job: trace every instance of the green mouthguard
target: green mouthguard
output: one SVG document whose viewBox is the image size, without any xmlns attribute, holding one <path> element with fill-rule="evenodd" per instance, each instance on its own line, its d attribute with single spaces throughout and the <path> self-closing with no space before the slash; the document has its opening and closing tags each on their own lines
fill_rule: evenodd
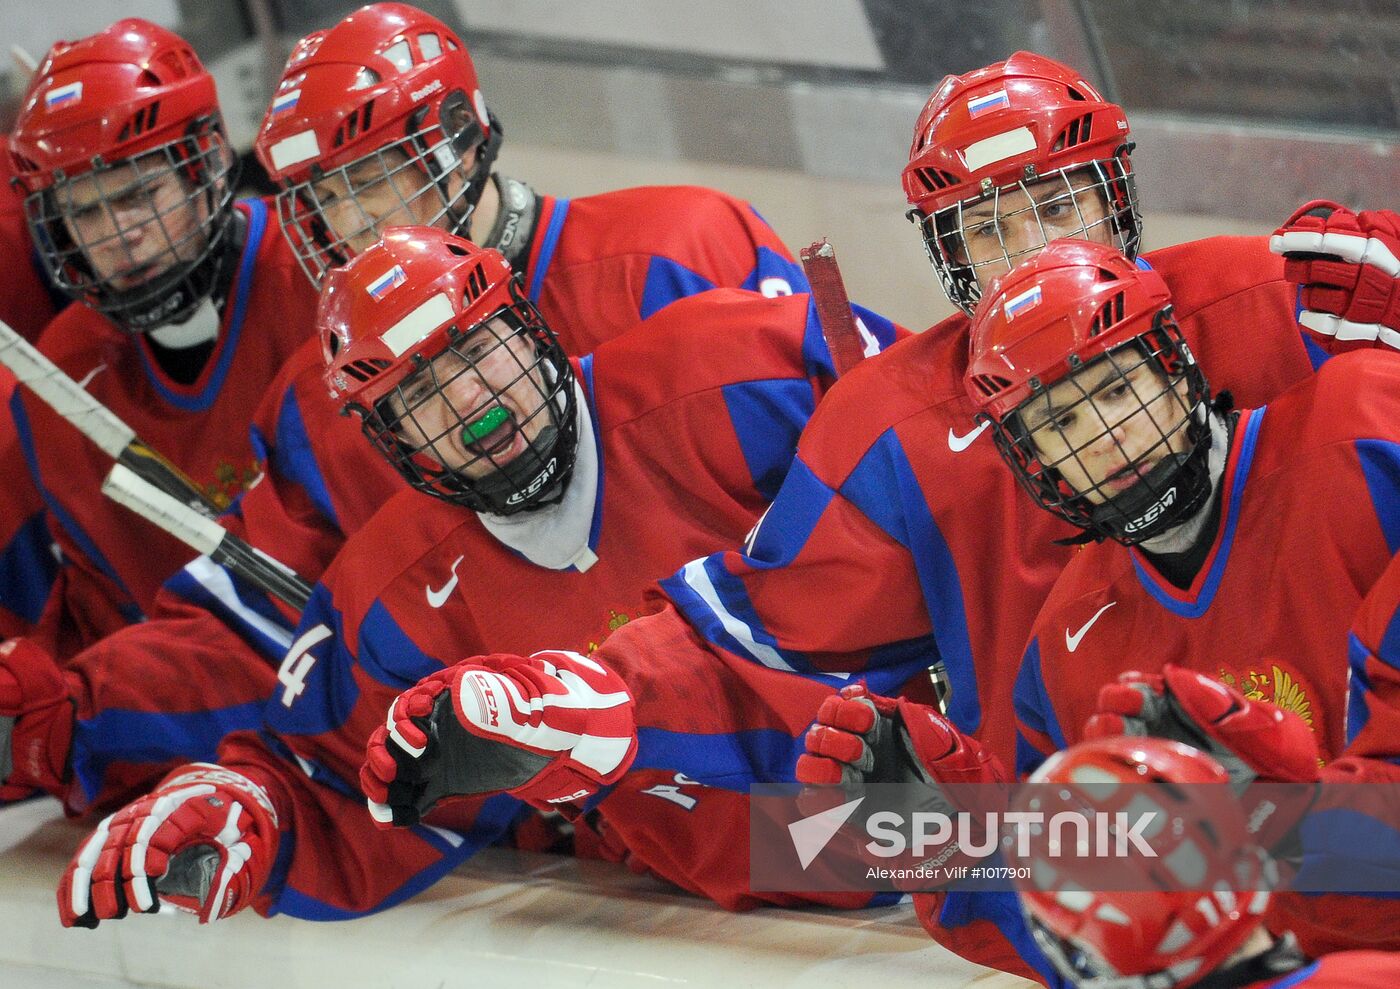
<svg viewBox="0 0 1400 989">
<path fill-rule="evenodd" d="M 498 405 L 464 427 L 461 435 L 464 443 L 468 444 L 481 440 L 506 422 L 510 417 L 509 411 Z"/>
</svg>

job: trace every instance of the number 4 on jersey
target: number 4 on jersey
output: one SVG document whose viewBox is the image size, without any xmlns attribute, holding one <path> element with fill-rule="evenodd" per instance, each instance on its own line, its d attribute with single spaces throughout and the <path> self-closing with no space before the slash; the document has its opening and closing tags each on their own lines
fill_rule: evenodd
<svg viewBox="0 0 1400 989">
<path fill-rule="evenodd" d="M 281 701 L 284 706 L 290 708 L 298 697 L 305 689 L 305 681 L 318 659 L 309 652 L 313 647 L 331 636 L 331 630 L 326 624 L 319 624 L 302 634 L 289 648 L 277 672 L 277 679 L 285 688 L 282 693 Z"/>
</svg>

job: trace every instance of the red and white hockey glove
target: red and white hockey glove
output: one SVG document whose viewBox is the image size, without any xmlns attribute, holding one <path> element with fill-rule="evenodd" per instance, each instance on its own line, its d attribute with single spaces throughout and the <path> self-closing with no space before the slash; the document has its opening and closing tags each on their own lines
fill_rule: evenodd
<svg viewBox="0 0 1400 989">
<path fill-rule="evenodd" d="M 66 780 L 75 713 L 66 679 L 55 660 L 36 644 L 24 639 L 11 639 L 0 644 L 0 801 L 20 799 L 37 789 L 60 797 Z"/>
<path fill-rule="evenodd" d="M 1252 834 L 1281 863 L 1298 863 L 1302 852 L 1297 826 L 1316 798 L 1319 775 L 1319 752 L 1313 732 L 1301 718 L 1266 701 L 1247 699 L 1241 692 L 1205 674 L 1169 664 L 1159 674 L 1123 673 L 1118 682 L 1104 686 L 1099 693 L 1098 710 L 1085 725 L 1085 738 L 1138 734 L 1186 743 L 1209 754 L 1225 769 L 1233 788 L 1245 804 Z"/>
<path fill-rule="evenodd" d="M 1329 351 L 1367 346 L 1385 346 L 1400 349 L 1400 215 L 1388 210 L 1363 211 L 1359 214 L 1329 201 L 1313 201 L 1298 209 L 1271 237 L 1270 250 L 1285 257 L 1285 278 L 1302 287 L 1300 323 L 1317 336 Z"/>
<path fill-rule="evenodd" d="M 540 809 L 553 809 L 585 799 L 623 776 L 636 754 L 637 741 L 631 692 L 618 675 L 595 660 L 568 651 L 546 651 L 527 657 L 500 655 L 478 657 L 431 675 L 397 697 L 389 709 L 387 723 L 372 734 L 360 778 L 373 818 L 382 827 L 416 824 L 439 801 L 448 797 L 506 792 Z"/>
<path fill-rule="evenodd" d="M 871 784 L 881 785 L 879 802 L 892 801 L 901 806 L 863 807 L 852 819 L 860 830 L 871 813 L 883 810 L 933 812 L 954 816 L 961 811 L 973 812 L 995 809 L 1004 794 L 1008 777 L 998 759 L 932 708 L 903 699 L 894 699 L 872 695 L 863 684 L 853 684 L 824 700 L 805 739 L 806 753 L 798 758 L 796 778 L 807 786 L 801 805 L 816 812 L 831 804 L 833 793 L 849 800 L 866 792 Z M 870 860 L 900 867 L 916 867 L 932 860 L 945 867 L 962 861 L 956 841 L 950 841 L 930 855 L 926 850 L 917 862 L 904 857 L 895 862 L 872 853 Z M 859 846 L 865 847 L 865 834 L 852 834 Z"/>
<path fill-rule="evenodd" d="M 96 927 L 99 921 L 124 918 L 131 910 L 154 914 L 163 902 L 197 915 L 202 924 L 224 918 L 248 906 L 269 877 L 279 842 L 276 812 L 266 789 L 239 773 L 208 763 L 184 765 L 167 776 L 151 794 L 130 804 L 105 819 L 79 849 L 60 880 L 57 899 L 62 926 Z"/>
<path fill-rule="evenodd" d="M 1246 698 L 1241 692 L 1205 674 L 1168 664 L 1160 674 L 1129 672 L 1100 690 L 1097 712 L 1087 722 L 1084 733 L 1087 738 L 1123 735 L 1142 735 L 1172 739 L 1205 751 L 1222 764 L 1238 791 L 1255 780 L 1280 783 L 1312 783 L 1318 779 L 1318 747 L 1312 731 L 1301 718 L 1270 703 Z"/>
</svg>

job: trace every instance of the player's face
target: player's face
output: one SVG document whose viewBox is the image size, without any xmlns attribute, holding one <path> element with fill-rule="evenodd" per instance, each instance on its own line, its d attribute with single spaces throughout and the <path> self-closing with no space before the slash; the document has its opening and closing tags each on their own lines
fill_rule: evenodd
<svg viewBox="0 0 1400 989">
<path fill-rule="evenodd" d="M 197 260 L 205 246 L 208 209 L 203 196 L 193 196 L 185 179 L 170 167 L 163 150 L 117 166 L 85 174 L 55 191 L 68 233 L 87 258 L 97 277 L 120 291 L 133 289 L 173 268 L 177 263 Z"/>
<path fill-rule="evenodd" d="M 345 242 L 353 253 L 358 254 L 377 241 L 385 229 L 398 226 L 437 226 L 447 230 L 452 217 L 444 212 L 444 201 L 454 201 L 461 190 L 463 179 L 456 168 L 447 177 L 446 200 L 437 183 L 427 177 L 421 162 L 413 162 L 399 149 L 391 147 L 367 156 L 349 167 L 333 172 L 311 186 L 322 216 L 336 240 Z"/>
<path fill-rule="evenodd" d="M 1106 198 L 1093 171 L 1079 171 L 1036 182 L 1004 187 L 995 197 L 970 205 L 962 213 L 963 245 L 959 262 L 972 265 L 980 287 L 985 291 L 991 280 L 1039 253 L 1049 242 L 1061 238 L 1076 238 L 1104 244 L 1113 243 Z"/>
<path fill-rule="evenodd" d="M 1092 363 L 1026 402 L 1019 411 L 1041 463 L 1055 468 L 1074 491 L 1096 505 L 1127 491 L 1168 455 L 1185 453 L 1189 442 L 1185 426 L 1189 412 L 1186 400 L 1188 384 L 1184 375 L 1171 382 L 1156 360 L 1147 359 L 1131 344 Z"/>
<path fill-rule="evenodd" d="M 546 383 L 535 363 L 535 346 L 526 333 L 515 329 L 498 316 L 483 323 L 403 382 L 389 406 L 397 422 L 396 434 L 402 442 L 429 455 L 443 467 L 476 480 L 515 460 L 553 419 L 545 397 Z"/>
</svg>

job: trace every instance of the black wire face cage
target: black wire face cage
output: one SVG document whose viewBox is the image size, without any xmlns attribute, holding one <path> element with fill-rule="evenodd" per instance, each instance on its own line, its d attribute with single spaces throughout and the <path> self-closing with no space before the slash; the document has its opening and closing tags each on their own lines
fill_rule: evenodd
<svg viewBox="0 0 1400 989">
<path fill-rule="evenodd" d="M 1125 150 L 1117 158 L 1097 160 L 1042 174 L 1032 174 L 1017 182 L 992 189 L 982 197 L 968 199 L 926 216 L 916 209 L 909 210 L 909 218 L 919 227 L 926 251 L 949 299 L 971 317 L 981 296 L 979 274 L 986 283 L 1042 250 L 1050 241 L 1062 237 L 1093 239 L 1095 229 L 1106 228 L 1114 245 L 1128 258 L 1135 258 L 1139 247 L 1142 227 L 1134 178 Z M 968 252 L 964 211 L 990 202 L 997 221 L 989 224 L 999 250 L 975 263 Z M 1029 213 L 1040 228 L 1041 241 L 1012 253 L 1005 240 L 1005 224 Z M 1077 225 L 1047 233 L 1042 211 L 1064 205 L 1073 209 Z M 1019 191 L 1026 197 L 1017 201 L 1033 204 L 1003 214 L 1001 207 L 1002 196 Z M 979 231 L 989 226 L 985 219 L 971 224 Z M 978 245 L 991 244 L 992 238 L 979 237 Z"/>
<path fill-rule="evenodd" d="M 469 139 L 472 132 L 481 133 L 473 116 L 454 137 L 437 124 L 410 130 L 405 138 L 385 145 L 345 165 L 328 171 L 313 166 L 311 178 L 281 191 L 277 200 L 279 221 L 305 273 L 318 288 L 329 270 L 347 263 L 357 253 L 351 243 L 371 244 L 388 227 L 412 225 L 433 226 L 465 237 L 470 215 L 479 199 L 499 142 L 499 123 L 491 119 L 491 139 L 470 165 L 466 160 L 481 141 Z M 450 113 L 446 98 L 440 113 Z"/>
<path fill-rule="evenodd" d="M 505 515 L 538 509 L 561 500 L 575 460 L 577 435 L 574 378 L 564 352 L 533 306 L 517 294 L 514 302 L 464 330 L 452 326 L 445 350 L 420 364 L 364 417 L 364 432 L 401 475 L 416 489 L 478 512 Z M 467 409 L 455 403 L 471 401 Z"/>
<path fill-rule="evenodd" d="M 993 427 L 998 449 L 1023 486 L 1041 506 L 1096 538 L 1134 545 L 1163 532 L 1192 515 L 1204 504 L 1212 488 L 1208 463 L 1210 441 L 1208 386 L 1167 308 L 1156 316 L 1152 330 L 1083 365 L 1071 357 L 1072 374 L 1047 387 L 1032 378 L 1032 395 Z M 1089 485 L 1083 492 L 1072 486 L 1067 475 Z"/>
<path fill-rule="evenodd" d="M 37 247 L 54 284 L 69 297 L 103 313 L 125 330 L 138 333 L 185 320 L 214 290 L 224 255 L 222 244 L 232 218 L 237 159 L 227 144 L 217 115 L 196 121 L 185 136 L 138 155 L 109 164 L 97 157 L 93 169 L 73 179 L 58 171 L 53 185 L 25 197 L 26 216 Z"/>
</svg>

